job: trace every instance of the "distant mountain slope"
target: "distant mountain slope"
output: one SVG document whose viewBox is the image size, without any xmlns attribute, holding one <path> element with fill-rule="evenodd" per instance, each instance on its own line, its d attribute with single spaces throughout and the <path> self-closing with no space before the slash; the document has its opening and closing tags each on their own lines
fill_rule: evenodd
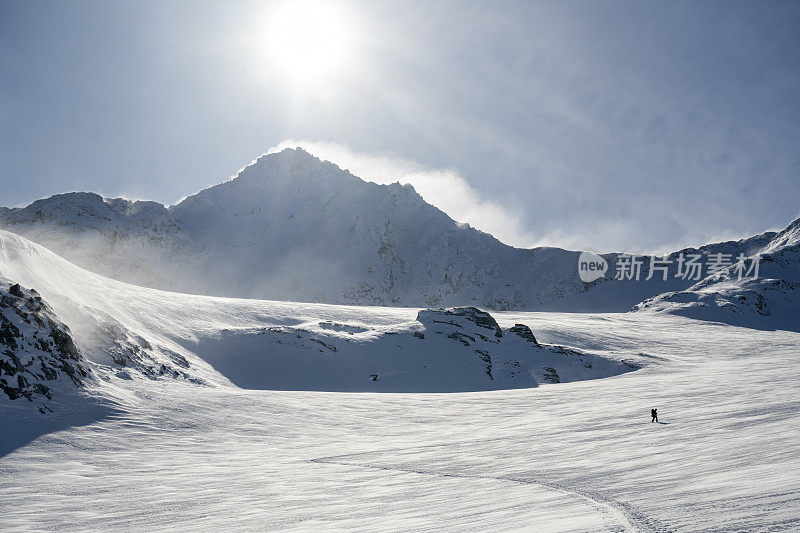
<svg viewBox="0 0 800 533">
<path fill-rule="evenodd" d="M 61 194 L 35 202 L 24 208 L 0 209 L 0 227 L 29 238 L 82 267 L 115 279 L 148 287 L 196 294 L 331 303 L 428 307 L 470 305 L 499 310 L 530 309 L 597 311 L 624 311 L 640 301 L 664 292 L 686 289 L 695 282 L 680 279 L 616 282 L 613 267 L 603 278 L 586 285 L 576 274 L 579 253 L 555 248 L 518 249 L 503 244 L 490 235 L 458 223 L 422 199 L 410 185 L 382 185 L 366 182 L 297 148 L 261 157 L 229 181 L 204 190 L 171 207 L 152 202 L 106 199 L 91 193 Z M 775 235 L 770 233 L 749 239 L 706 246 L 698 251 L 703 254 L 724 250 L 734 252 L 761 248 Z M 605 254 L 612 266 L 619 254 Z"/>
<path fill-rule="evenodd" d="M 752 276 L 740 276 L 733 264 L 717 276 L 709 276 L 685 290 L 668 292 L 646 300 L 634 307 L 637 311 L 650 312 L 667 312 L 700 319 L 717 321 L 760 328 L 778 328 L 800 330 L 800 218 L 780 232 L 771 234 L 771 240 L 756 252 L 760 257 L 758 277 L 752 280 Z"/>
<path fill-rule="evenodd" d="M 25 208 L 0 212 L 0 226 L 40 243 L 73 262 L 101 274 L 140 285 L 199 294 L 309 301 L 387 305 L 439 305 L 473 303 L 493 308 L 521 308 L 583 288 L 578 278 L 559 286 L 551 282 L 568 278 L 560 269 L 573 254 L 559 249 L 537 253 L 505 246 L 491 236 L 457 223 L 426 202 L 410 186 L 370 184 L 299 149 L 264 156 L 241 172 L 236 179 L 208 188 L 169 208 L 156 203 L 106 199 L 90 193 L 69 193 L 38 201 Z"/>
</svg>

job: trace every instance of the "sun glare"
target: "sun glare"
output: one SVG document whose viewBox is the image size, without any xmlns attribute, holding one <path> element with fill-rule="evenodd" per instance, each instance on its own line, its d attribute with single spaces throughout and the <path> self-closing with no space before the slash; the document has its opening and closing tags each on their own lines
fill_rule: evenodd
<svg viewBox="0 0 800 533">
<path fill-rule="evenodd" d="M 280 75 L 285 75 L 291 82 L 304 83 L 322 78 L 339 72 L 346 67 L 352 53 L 352 22 L 343 5 L 336 1 L 299 1 L 287 2 L 276 5 L 269 14 L 267 42 L 272 60 Z"/>
</svg>

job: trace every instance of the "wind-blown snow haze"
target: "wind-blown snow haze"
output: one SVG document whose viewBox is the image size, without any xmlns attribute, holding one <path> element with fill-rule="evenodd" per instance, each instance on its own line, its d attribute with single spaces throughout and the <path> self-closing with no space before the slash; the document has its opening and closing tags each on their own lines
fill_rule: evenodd
<svg viewBox="0 0 800 533">
<path fill-rule="evenodd" d="M 0 2 L 0 531 L 478 531 L 623 532 L 800 531 L 800 400 L 800 31 L 800 4 L 791 2 L 453 1 L 271 0 L 76 1 L 66 2 Z"/>
</svg>

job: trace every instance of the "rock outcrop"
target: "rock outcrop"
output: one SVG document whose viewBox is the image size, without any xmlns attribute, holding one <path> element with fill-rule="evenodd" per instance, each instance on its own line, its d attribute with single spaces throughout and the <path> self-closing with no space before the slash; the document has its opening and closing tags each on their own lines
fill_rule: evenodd
<svg viewBox="0 0 800 533">
<path fill-rule="evenodd" d="M 50 410 L 49 403 L 60 390 L 82 386 L 89 377 L 88 367 L 73 339 L 69 328 L 57 319 L 52 310 L 35 290 L 22 288 L 19 284 L 0 283 L 0 390 L 11 400 L 26 400 L 35 404 L 42 413 Z"/>
</svg>

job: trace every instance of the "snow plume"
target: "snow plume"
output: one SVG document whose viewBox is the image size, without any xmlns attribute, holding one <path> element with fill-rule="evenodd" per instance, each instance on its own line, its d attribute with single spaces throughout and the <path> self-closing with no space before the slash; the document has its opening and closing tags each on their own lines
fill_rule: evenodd
<svg viewBox="0 0 800 533">
<path fill-rule="evenodd" d="M 491 234 L 506 244 L 519 247 L 530 247 L 537 239 L 526 230 L 521 217 L 517 212 L 495 200 L 488 199 L 470 185 L 455 169 L 430 169 L 411 160 L 391 155 L 357 152 L 340 143 L 289 139 L 271 148 L 266 153 L 275 153 L 287 148 L 300 147 L 317 157 L 331 162 L 365 180 L 380 184 L 400 183 L 412 185 L 425 200 L 446 213 L 455 220 Z"/>
</svg>

